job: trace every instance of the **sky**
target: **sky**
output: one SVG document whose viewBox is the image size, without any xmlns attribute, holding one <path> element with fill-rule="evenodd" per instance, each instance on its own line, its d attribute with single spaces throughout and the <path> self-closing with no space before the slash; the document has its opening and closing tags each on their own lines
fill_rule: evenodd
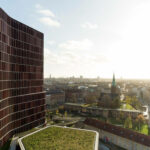
<svg viewBox="0 0 150 150">
<path fill-rule="evenodd" d="M 150 79 L 150 71 L 149 67 L 150 61 L 150 0 L 75 0 L 0 0 L 0 7 L 9 15 L 13 18 L 30 26 L 44 33 L 44 77 L 49 77 L 50 75 L 53 77 L 68 77 L 73 76 L 78 77 L 80 76 L 94 78 L 92 77 L 112 78 L 113 71 L 117 78 L 131 78 Z"/>
</svg>

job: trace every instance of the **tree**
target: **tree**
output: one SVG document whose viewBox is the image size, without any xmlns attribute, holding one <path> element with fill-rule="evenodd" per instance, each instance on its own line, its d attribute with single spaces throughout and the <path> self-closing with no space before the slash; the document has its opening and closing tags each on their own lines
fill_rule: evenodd
<svg viewBox="0 0 150 150">
<path fill-rule="evenodd" d="M 126 128 L 130 128 L 131 130 L 132 126 L 132 120 L 130 114 L 125 121 L 124 126 Z"/>
<path fill-rule="evenodd" d="M 130 89 L 128 93 L 127 93 L 129 97 L 135 97 L 137 95 L 136 92 L 135 92 Z"/>
<path fill-rule="evenodd" d="M 76 103 L 77 102 L 77 98 L 76 94 L 73 93 L 71 96 L 71 102 Z"/>
<path fill-rule="evenodd" d="M 87 95 L 85 99 L 86 99 L 86 103 L 91 104 L 96 102 L 96 96 L 92 94 L 88 94 L 90 95 Z"/>
<path fill-rule="evenodd" d="M 134 108 L 137 109 L 141 109 L 142 108 L 142 104 L 140 102 L 135 96 L 131 97 L 127 96 L 125 102 L 126 100 L 126 103 L 130 105 Z"/>
<path fill-rule="evenodd" d="M 116 117 L 116 121 L 119 123 L 121 123 L 121 118 L 120 117 Z"/>
<path fill-rule="evenodd" d="M 103 107 L 110 108 L 111 108 L 112 104 L 112 101 L 109 95 L 105 95 L 103 96 L 101 102 L 102 100 Z"/>
<path fill-rule="evenodd" d="M 123 120 L 125 117 L 123 112 L 121 111 L 119 114 L 120 119 Z"/>
<path fill-rule="evenodd" d="M 64 116 L 67 117 L 67 111 L 65 111 Z"/>
<path fill-rule="evenodd" d="M 104 95 L 98 105 L 101 107 L 110 108 L 119 108 L 121 104 L 120 99 L 119 98 L 115 98 L 113 101 L 109 95 Z"/>
<path fill-rule="evenodd" d="M 138 122 L 136 118 L 134 121 L 133 119 L 133 127 L 136 131 L 139 127 L 138 126 Z"/>
<path fill-rule="evenodd" d="M 53 113 L 49 110 L 46 111 L 46 116 L 47 122 L 51 121 L 53 118 Z"/>
<path fill-rule="evenodd" d="M 113 108 L 120 108 L 121 104 L 121 102 L 119 98 L 117 98 L 113 100 Z"/>
<path fill-rule="evenodd" d="M 132 103 L 132 99 L 133 101 L 132 97 L 128 96 L 126 96 L 125 101 L 126 103 L 131 105 Z"/>
<path fill-rule="evenodd" d="M 141 114 L 137 116 L 136 121 L 137 121 L 139 130 L 141 130 L 141 124 L 142 126 L 145 122 L 145 119 L 143 115 Z"/>
<path fill-rule="evenodd" d="M 111 122 L 108 117 L 106 120 L 106 123 L 111 123 Z"/>
<path fill-rule="evenodd" d="M 56 115 L 60 114 L 59 113 L 59 109 L 56 110 Z"/>
</svg>

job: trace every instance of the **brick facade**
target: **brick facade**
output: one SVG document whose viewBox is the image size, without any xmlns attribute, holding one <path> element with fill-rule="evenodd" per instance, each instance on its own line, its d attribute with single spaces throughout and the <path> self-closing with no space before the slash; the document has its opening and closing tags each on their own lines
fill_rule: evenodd
<svg viewBox="0 0 150 150">
<path fill-rule="evenodd" d="M 21 132 L 42 124 L 45 122 L 45 94 L 43 91 L 43 34 L 15 20 L 10 17 L 0 8 L 0 147 L 11 137 L 16 133 Z"/>
<path fill-rule="evenodd" d="M 115 144 L 128 150 L 150 150 L 150 136 L 145 135 L 137 132 L 135 132 L 131 130 L 120 127 L 106 123 L 103 122 L 95 119 L 89 118 L 87 118 L 84 122 L 84 128 L 89 129 L 95 130 L 99 132 L 99 136 L 102 140 L 103 139 L 106 137 L 108 138 L 109 142 L 111 142 Z"/>
</svg>

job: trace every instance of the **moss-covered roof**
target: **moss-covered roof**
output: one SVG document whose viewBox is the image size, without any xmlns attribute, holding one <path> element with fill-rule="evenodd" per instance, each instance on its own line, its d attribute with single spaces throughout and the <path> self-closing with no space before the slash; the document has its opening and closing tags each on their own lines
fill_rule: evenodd
<svg viewBox="0 0 150 150">
<path fill-rule="evenodd" d="M 22 141 L 26 150 L 93 150 L 94 148 L 96 133 L 87 131 L 71 129 L 71 128 L 50 127 L 49 127 L 36 133 L 24 138 L 23 139 Z"/>
</svg>

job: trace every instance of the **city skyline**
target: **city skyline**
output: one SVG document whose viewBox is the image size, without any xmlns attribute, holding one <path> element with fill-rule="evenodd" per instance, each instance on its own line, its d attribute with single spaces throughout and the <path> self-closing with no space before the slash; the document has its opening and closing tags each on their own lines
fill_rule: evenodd
<svg viewBox="0 0 150 150">
<path fill-rule="evenodd" d="M 150 47 L 149 43 L 150 37 L 149 38 L 150 30 L 150 22 L 148 18 L 150 11 L 149 9 L 150 5 L 150 1 L 146 0 L 137 0 L 125 1 L 121 0 L 109 1 L 111 0 L 103 1 L 96 0 L 92 1 L 88 0 L 78 1 L 71 1 L 67 0 L 61 1 L 56 0 L 54 1 L 50 0 L 40 1 L 42 0 L 32 1 L 21 1 L 23 0 L 6 1 L 0 0 L 1 6 L 5 11 L 15 19 L 20 21 L 44 33 L 45 42 L 44 49 L 44 77 L 49 77 L 50 74 L 56 77 L 78 76 L 82 75 L 85 77 L 95 77 L 99 76 L 103 78 L 112 78 L 112 73 L 115 72 L 117 78 L 123 77 L 124 78 L 131 78 L 150 79 L 150 71 L 146 66 L 150 63 L 148 51 Z M 25 7 L 18 7 L 22 5 Z"/>
</svg>

